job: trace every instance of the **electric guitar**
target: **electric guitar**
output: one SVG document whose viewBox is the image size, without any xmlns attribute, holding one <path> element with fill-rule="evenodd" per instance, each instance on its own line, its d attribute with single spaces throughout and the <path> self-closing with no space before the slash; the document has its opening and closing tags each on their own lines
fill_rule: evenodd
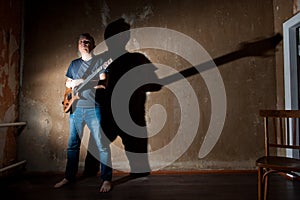
<svg viewBox="0 0 300 200">
<path fill-rule="evenodd" d="M 103 73 L 108 66 L 112 63 L 112 59 L 111 58 L 108 60 L 96 70 L 85 79 L 79 86 L 74 88 L 75 89 L 70 88 L 66 88 L 65 94 L 64 95 L 64 99 L 62 103 L 63 105 L 63 111 L 66 113 L 70 111 L 73 104 L 80 98 L 78 92 L 90 81 L 98 74 L 101 73 Z"/>
</svg>

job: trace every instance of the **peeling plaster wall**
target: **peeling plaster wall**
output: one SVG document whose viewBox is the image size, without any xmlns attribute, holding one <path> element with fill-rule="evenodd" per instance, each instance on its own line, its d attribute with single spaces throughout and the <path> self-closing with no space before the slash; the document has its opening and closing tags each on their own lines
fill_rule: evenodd
<svg viewBox="0 0 300 200">
<path fill-rule="evenodd" d="M 19 114 L 18 109 L 19 105 L 18 101 L 19 95 L 19 78 L 20 58 L 21 24 L 21 5 L 19 0 L 13 0 L 9 1 L 1 1 L 0 4 L 0 112 L 0 123 L 6 123 L 17 122 Z M 11 164 L 15 162 L 17 157 L 16 153 L 17 149 L 16 144 L 16 136 L 17 130 L 13 127 L 0 127 L 0 168 Z"/>
<path fill-rule="evenodd" d="M 64 83 L 66 70 L 71 60 L 77 57 L 76 44 L 76 37 L 83 32 L 89 32 L 94 35 L 97 43 L 103 42 L 104 27 L 112 20 L 123 17 L 131 24 L 132 28 L 147 27 L 159 27 L 171 29 L 187 35 L 202 46 L 213 59 L 237 50 L 242 43 L 269 36 L 275 33 L 274 8 L 281 7 L 283 1 L 261 0 L 244 1 L 234 0 L 208 0 L 200 1 L 196 0 L 178 1 L 174 0 L 164 1 L 155 0 L 147 1 L 126 0 L 98 1 L 38 1 L 25 2 L 25 42 L 23 84 L 21 99 L 21 119 L 28 122 L 28 125 L 20 136 L 18 142 L 20 148 L 18 152 L 19 158 L 28 160 L 28 170 L 37 171 L 64 171 L 66 160 L 66 151 L 68 135 L 68 114 L 63 113 L 61 102 L 65 90 Z M 275 55 L 268 57 L 249 57 L 231 61 L 221 65 L 218 69 L 224 83 L 226 94 L 226 116 L 220 137 L 211 152 L 203 158 L 199 158 L 198 154 L 210 124 L 212 108 L 211 92 L 207 86 L 203 77 L 199 75 L 187 78 L 197 97 L 198 101 L 200 119 L 197 133 L 191 144 L 180 143 L 170 149 L 170 156 L 186 146 L 191 145 L 187 149 L 168 169 L 255 169 L 255 159 L 263 153 L 263 147 L 262 122 L 258 115 L 259 109 L 277 108 L 277 98 L 276 62 Z M 170 89 L 164 88 L 160 92 L 148 94 L 147 109 L 157 103 L 164 107 L 167 118 L 165 123 L 160 132 L 149 140 L 149 151 L 155 151 L 169 144 L 175 136 L 181 121 L 182 110 L 178 101 Z M 142 49 L 141 52 L 148 56 L 152 62 L 167 65 L 178 71 L 189 68 L 191 64 L 180 56 L 173 53 L 156 49 Z M 293 1 L 289 6 L 285 4 L 285 10 L 281 11 L 280 15 L 286 17 L 290 15 L 289 11 L 293 11 Z M 162 40 L 166 47 L 174 47 L 178 53 L 182 50 L 182 46 Z M 154 164 L 162 164 L 168 155 L 156 155 Z M 134 38 L 128 46 L 139 46 L 139 41 Z M 113 159 L 117 160 L 121 155 L 113 151 Z M 83 162 L 85 151 L 83 146 L 80 161 Z M 190 55 L 197 57 L 199 52 L 189 51 Z M 188 115 L 188 121 L 194 123 L 192 115 Z M 114 144 L 122 146 L 121 141 L 117 140 Z M 151 121 L 147 110 L 147 121 Z M 127 165 L 121 161 L 117 165 Z M 147 41 L 150 39 L 144 36 L 143 40 Z"/>
</svg>

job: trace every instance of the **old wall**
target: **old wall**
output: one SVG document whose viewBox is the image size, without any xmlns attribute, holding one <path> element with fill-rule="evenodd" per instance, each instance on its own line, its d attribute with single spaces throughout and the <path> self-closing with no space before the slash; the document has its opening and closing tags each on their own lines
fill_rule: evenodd
<svg viewBox="0 0 300 200">
<path fill-rule="evenodd" d="M 293 13 L 297 13 L 299 10 L 299 6 L 300 4 L 298 0 L 294 0 L 293 6 L 291 1 L 288 5 L 285 1 L 278 0 L 274 0 L 274 28 L 275 32 L 279 32 L 282 33 L 283 31 L 283 23 L 290 18 L 293 14 Z M 276 60 L 276 80 L 277 104 L 277 108 L 280 109 L 284 109 L 284 78 L 284 66 L 283 61 L 284 63 L 283 54 L 283 46 L 281 42 L 281 45 L 278 45 L 275 58 Z"/>
<path fill-rule="evenodd" d="M 20 61 L 21 39 L 21 4 L 19 0 L 13 0 L 11 1 L 1 1 L 0 4 L 0 123 L 3 124 L 10 123 L 18 121 L 19 114 L 18 110 L 19 104 L 18 102 L 19 98 L 19 75 Z M 13 164 L 16 160 L 17 155 L 16 154 L 16 141 L 17 131 L 15 127 L 0 127 L 0 168 Z"/>
<path fill-rule="evenodd" d="M 83 32 L 89 32 L 94 35 L 97 43 L 102 43 L 104 27 L 107 23 L 122 16 L 126 18 L 133 28 L 149 27 L 164 28 L 135 35 L 128 46 L 146 54 L 154 62 L 171 68 L 160 67 L 159 77 L 195 66 L 209 68 L 187 78 L 183 78 L 158 92 L 149 94 L 147 106 L 147 120 L 151 124 L 150 131 L 158 129 L 149 140 L 149 145 L 151 164 L 169 169 L 255 169 L 254 160 L 263 153 L 262 122 L 258 115 L 259 109 L 276 108 L 277 104 L 276 67 L 275 56 L 263 57 L 256 57 L 256 51 L 249 56 L 237 59 L 229 53 L 237 51 L 242 43 L 271 36 L 279 30 L 274 28 L 274 13 L 283 7 L 281 1 L 268 0 L 264 1 L 212 0 L 163 1 L 155 0 L 149 1 L 119 0 L 105 1 L 36 1 L 25 2 L 24 70 L 23 75 L 21 103 L 21 119 L 28 122 L 28 125 L 20 136 L 18 142 L 20 148 L 18 152 L 19 158 L 27 160 L 28 169 L 34 171 L 63 171 L 65 167 L 68 132 L 68 114 L 63 113 L 61 103 L 64 92 L 65 73 L 71 60 L 77 57 L 76 46 L 76 37 Z M 122 146 L 118 139 L 113 145 L 113 158 L 116 166 L 126 169 L 126 162 L 114 146 Z M 203 65 L 212 58 L 221 58 L 219 68 Z M 291 15 L 292 5 L 279 14 L 284 17 Z M 160 104 L 155 109 L 149 110 L 153 104 Z M 81 162 L 86 151 L 82 147 Z M 145 48 L 147 44 L 154 48 Z M 275 22 L 277 28 L 280 22 Z"/>
</svg>

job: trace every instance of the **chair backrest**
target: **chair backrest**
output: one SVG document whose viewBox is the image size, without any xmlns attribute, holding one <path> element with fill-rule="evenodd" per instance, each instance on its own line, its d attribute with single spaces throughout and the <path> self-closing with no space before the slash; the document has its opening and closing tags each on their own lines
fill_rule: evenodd
<svg viewBox="0 0 300 200">
<path fill-rule="evenodd" d="M 299 140 L 300 124 L 300 110 L 260 110 L 260 116 L 264 118 L 265 145 L 265 155 L 268 156 L 270 155 L 270 148 L 274 148 L 274 152 L 278 155 L 278 152 L 281 152 L 280 149 L 284 151 L 284 150 L 289 149 L 295 149 L 300 150 Z"/>
</svg>

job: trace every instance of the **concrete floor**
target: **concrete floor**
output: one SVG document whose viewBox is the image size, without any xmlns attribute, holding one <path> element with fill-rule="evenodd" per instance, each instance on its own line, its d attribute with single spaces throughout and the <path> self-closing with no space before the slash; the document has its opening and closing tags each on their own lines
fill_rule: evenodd
<svg viewBox="0 0 300 200">
<path fill-rule="evenodd" d="M 113 180 L 114 184 L 113 190 L 108 193 L 98 193 L 100 182 L 97 177 L 91 177 L 83 179 L 79 178 L 75 183 L 60 189 L 54 189 L 53 185 L 62 178 L 62 174 L 23 174 L 17 177 L 13 177 L 1 181 L 0 199 L 5 200 L 20 199 L 41 200 L 54 199 L 61 200 L 73 199 L 71 200 L 100 199 L 110 200 L 111 199 L 120 200 L 124 199 L 137 200 L 206 200 L 252 200 L 257 199 L 257 177 L 256 173 L 228 173 L 224 174 L 154 174 L 149 176 L 135 179 L 130 179 L 125 175 L 115 175 Z M 300 182 L 287 180 L 280 176 L 274 175 L 271 179 L 272 182 L 270 188 L 270 199 L 277 200 L 300 200 Z"/>
</svg>

